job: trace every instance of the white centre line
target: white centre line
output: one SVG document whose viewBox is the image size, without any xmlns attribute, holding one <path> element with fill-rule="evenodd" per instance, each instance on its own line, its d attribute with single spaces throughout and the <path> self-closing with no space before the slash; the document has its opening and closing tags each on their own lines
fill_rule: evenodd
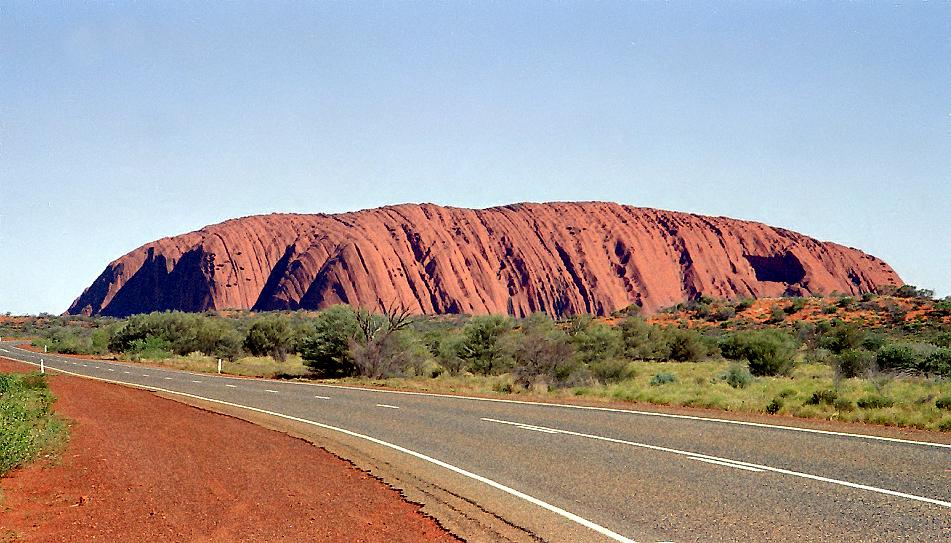
<svg viewBox="0 0 951 543">
<path fill-rule="evenodd" d="M 330 400 L 332 398 L 324 396 L 321 396 L 317 395 L 319 396 L 314 396 L 314 398 L 326 400 Z"/>
<path fill-rule="evenodd" d="M 124 374 L 131 374 L 131 372 L 129 371 L 123 371 Z"/>
<path fill-rule="evenodd" d="M 746 467 L 844 486 L 937 505 L 951 509 L 951 502 L 909 494 L 868 485 L 814 475 L 801 472 L 752 463 L 676 449 L 608 437 L 559 429 L 528 425 L 523 423 L 487 418 L 480 418 L 484 421 L 514 426 L 525 429 L 546 429 L 558 434 L 569 435 L 631 446 L 685 456 L 698 460 L 728 465 L 732 467 Z"/>
<path fill-rule="evenodd" d="M 266 389 L 265 392 L 272 393 L 278 393 L 278 391 L 276 390 Z"/>
<path fill-rule="evenodd" d="M 400 409 L 398 408 L 400 407 L 391 405 L 385 404 L 376 404 L 377 407 L 387 408 L 394 409 Z"/>
<path fill-rule="evenodd" d="M 226 387 L 233 388 L 237 388 L 237 386 L 235 385 L 229 384 L 225 384 Z"/>
<path fill-rule="evenodd" d="M 114 372 L 115 370 L 111 368 L 107 368 L 107 372 L 108 371 Z"/>
<path fill-rule="evenodd" d="M 147 374 L 142 374 L 142 377 L 151 377 Z"/>
<path fill-rule="evenodd" d="M 193 380 L 190 382 L 195 383 L 202 383 L 202 381 L 198 380 Z"/>
<path fill-rule="evenodd" d="M 172 378 L 170 377 L 166 377 L 163 379 L 168 380 L 172 380 Z"/>
</svg>

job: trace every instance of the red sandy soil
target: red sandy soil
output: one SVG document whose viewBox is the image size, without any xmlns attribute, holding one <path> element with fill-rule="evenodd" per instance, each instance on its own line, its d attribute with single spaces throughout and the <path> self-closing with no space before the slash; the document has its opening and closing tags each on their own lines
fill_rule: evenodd
<svg viewBox="0 0 951 543">
<path fill-rule="evenodd" d="M 55 411 L 71 421 L 71 437 L 67 449 L 53 465 L 32 464 L 0 480 L 4 495 L 0 510 L 0 541 L 53 542 L 102 541 L 255 541 L 449 542 L 459 541 L 382 482 L 325 451 L 295 438 L 242 421 L 163 399 L 148 392 L 58 374 L 50 378 L 50 386 L 58 398 Z M 28 371 L 32 367 L 0 359 L 0 371 Z"/>
</svg>

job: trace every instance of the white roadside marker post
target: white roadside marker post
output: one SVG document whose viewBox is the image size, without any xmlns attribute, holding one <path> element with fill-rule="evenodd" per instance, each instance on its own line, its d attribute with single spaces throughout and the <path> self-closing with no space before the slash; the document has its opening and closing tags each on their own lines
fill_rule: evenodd
<svg viewBox="0 0 951 543">
<path fill-rule="evenodd" d="M 41 373 L 45 374 L 45 366 L 44 361 L 41 357 L 40 362 L 40 367 Z"/>
<path fill-rule="evenodd" d="M 217 360 L 217 373 L 220 374 L 222 373 L 222 360 L 223 359 L 219 358 Z"/>
<path fill-rule="evenodd" d="M 47 353 L 48 351 L 48 346 L 44 344 L 44 353 Z"/>
</svg>

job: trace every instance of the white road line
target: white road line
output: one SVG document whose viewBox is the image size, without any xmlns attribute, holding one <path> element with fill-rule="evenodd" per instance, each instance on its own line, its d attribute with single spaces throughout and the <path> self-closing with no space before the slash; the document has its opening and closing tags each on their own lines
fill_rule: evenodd
<svg viewBox="0 0 951 543">
<path fill-rule="evenodd" d="M 909 494 L 868 485 L 830 478 L 779 468 L 676 449 L 602 436 L 546 427 L 536 426 L 534 428 L 545 428 L 559 434 L 570 435 L 664 452 L 685 456 L 695 459 L 728 463 L 734 466 L 743 466 L 808 479 L 840 485 L 848 487 L 937 505 L 951 509 L 951 502 Z M 519 427 L 531 426 L 522 423 L 488 418 L 484 418 L 480 420 Z"/>
<path fill-rule="evenodd" d="M 387 408 L 394 409 L 400 409 L 398 408 L 400 407 L 391 405 L 385 404 L 376 404 L 377 407 Z"/>
<path fill-rule="evenodd" d="M 906 444 L 938 447 L 951 449 L 951 444 L 887 437 L 874 435 L 832 431 L 801 427 L 708 417 L 676 414 L 660 412 L 578 405 L 493 398 L 396 390 L 391 390 L 320 383 L 290 383 L 292 384 L 393 394 L 413 395 L 442 398 L 446 398 L 536 406 L 556 407 L 571 409 L 619 413 L 666 418 L 701 421 L 752 427 L 801 432 L 825 435 L 865 439 Z"/>
<path fill-rule="evenodd" d="M 150 386 L 94 377 L 68 371 L 56 369 L 60 372 L 79 377 L 153 391 L 176 395 L 247 410 L 315 426 L 368 441 L 420 459 L 479 482 L 543 508 L 620 543 L 638 543 L 634 540 L 626 537 L 582 517 L 490 479 L 429 456 L 377 438 L 338 427 L 277 412 L 211 398 Z M 27 362 L 34 365 L 39 364 Z"/>
<path fill-rule="evenodd" d="M 193 380 L 190 382 L 195 383 L 202 383 L 202 381 L 198 380 Z"/>
<path fill-rule="evenodd" d="M 124 374 L 131 374 L 131 372 L 129 371 L 123 371 Z"/>
<path fill-rule="evenodd" d="M 278 393 L 278 391 L 276 390 L 266 389 L 265 392 L 272 393 Z"/>
<path fill-rule="evenodd" d="M 727 462 L 721 462 L 721 461 L 702 458 L 690 458 L 693 460 L 724 466 L 730 467 L 738 469 L 745 470 L 753 472 L 764 472 L 765 470 Z"/>
<path fill-rule="evenodd" d="M 223 385 L 226 387 L 233 388 L 237 388 L 237 386 L 236 385 L 228 384 Z"/>
<path fill-rule="evenodd" d="M 107 368 L 107 372 L 108 371 L 114 372 L 115 370 L 111 368 Z"/>
<path fill-rule="evenodd" d="M 314 396 L 314 398 L 318 399 L 329 400 L 332 398 L 325 396 L 321 396 L 317 395 L 319 396 Z"/>
<path fill-rule="evenodd" d="M 145 377 L 151 377 L 147 374 L 143 374 L 140 376 Z"/>
<path fill-rule="evenodd" d="M 87 364 L 80 364 L 84 367 L 88 367 Z"/>
<path fill-rule="evenodd" d="M 163 379 L 168 380 L 172 380 L 172 378 L 170 377 L 166 377 Z"/>
</svg>

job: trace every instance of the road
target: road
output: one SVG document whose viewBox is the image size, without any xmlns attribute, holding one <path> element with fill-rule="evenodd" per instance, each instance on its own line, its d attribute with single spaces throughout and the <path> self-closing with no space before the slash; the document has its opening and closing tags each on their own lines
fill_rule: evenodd
<svg viewBox="0 0 951 543">
<path fill-rule="evenodd" d="M 457 524 L 451 512 L 468 519 L 468 540 L 498 540 L 655 542 L 762 541 L 951 541 L 951 445 L 795 429 L 787 427 L 613 409 L 588 408 L 363 389 L 190 373 L 141 365 L 73 359 L 21 350 L 3 341 L 0 355 L 37 365 L 42 358 L 47 369 L 152 388 L 163 395 L 233 413 L 285 423 L 295 431 L 333 441 L 332 451 L 366 460 L 387 478 L 422 490 L 406 494 L 425 503 L 444 499 L 449 506 L 429 508 L 451 528 Z M 448 503 L 452 500 L 469 506 L 504 529 L 497 529 Z"/>
</svg>

